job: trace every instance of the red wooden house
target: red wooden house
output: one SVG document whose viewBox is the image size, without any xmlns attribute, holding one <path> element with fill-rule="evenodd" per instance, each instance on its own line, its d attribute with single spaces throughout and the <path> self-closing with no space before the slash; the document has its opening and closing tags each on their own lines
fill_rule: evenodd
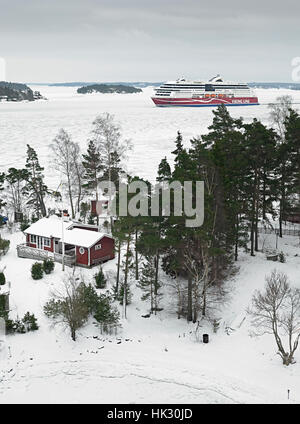
<svg viewBox="0 0 300 424">
<path fill-rule="evenodd" d="M 41 256 L 45 256 L 46 252 L 48 256 L 60 262 L 64 244 L 65 257 L 66 261 L 80 266 L 89 267 L 114 258 L 114 239 L 110 236 L 106 234 L 98 232 L 97 227 L 85 225 L 68 220 L 64 221 L 56 216 L 51 216 L 48 218 L 43 218 L 33 224 L 23 232 L 26 236 L 26 247 L 30 249 L 36 257 L 37 250 L 41 252 Z M 18 255 L 21 250 L 21 244 L 18 248 Z M 23 251 L 27 250 L 23 248 Z M 20 256 L 25 257 L 30 256 Z"/>
</svg>

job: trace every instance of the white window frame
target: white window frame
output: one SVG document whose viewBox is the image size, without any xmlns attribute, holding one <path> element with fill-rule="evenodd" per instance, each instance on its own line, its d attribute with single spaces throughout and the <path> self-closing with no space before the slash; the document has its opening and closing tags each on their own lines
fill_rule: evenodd
<svg viewBox="0 0 300 424">
<path fill-rule="evenodd" d="M 43 245 L 44 247 L 48 247 L 51 248 L 51 239 L 46 237 L 44 237 L 43 240 Z"/>
<path fill-rule="evenodd" d="M 96 245 L 95 246 L 95 250 L 101 250 L 102 248 L 102 244 L 100 243 Z"/>
<path fill-rule="evenodd" d="M 37 243 L 37 239 L 35 238 L 38 236 L 31 234 L 30 235 L 30 243 L 35 244 Z"/>
</svg>

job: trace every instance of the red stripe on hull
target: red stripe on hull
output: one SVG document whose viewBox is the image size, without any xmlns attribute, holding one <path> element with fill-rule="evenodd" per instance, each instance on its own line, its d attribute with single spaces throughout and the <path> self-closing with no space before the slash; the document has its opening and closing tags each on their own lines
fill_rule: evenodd
<svg viewBox="0 0 300 424">
<path fill-rule="evenodd" d="M 255 105 L 259 104 L 257 97 L 237 97 L 229 98 L 231 97 L 217 98 L 166 98 L 152 97 L 153 102 L 158 106 L 217 106 L 221 104 L 228 105 Z"/>
</svg>

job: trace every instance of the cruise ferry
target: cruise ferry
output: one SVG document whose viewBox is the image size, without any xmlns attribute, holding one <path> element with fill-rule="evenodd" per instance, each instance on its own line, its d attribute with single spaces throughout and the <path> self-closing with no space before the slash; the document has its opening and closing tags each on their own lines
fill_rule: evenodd
<svg viewBox="0 0 300 424">
<path fill-rule="evenodd" d="M 199 107 L 202 106 L 218 106 L 223 103 L 226 106 L 241 106 L 258 105 L 258 99 L 246 83 L 237 83 L 225 81 L 218 75 L 207 82 L 203 81 L 189 81 L 184 78 L 179 79 L 175 81 L 169 81 L 161 85 L 159 88 L 155 89 L 155 93 L 152 99 L 156 106 L 162 107 L 175 106 Z"/>
</svg>

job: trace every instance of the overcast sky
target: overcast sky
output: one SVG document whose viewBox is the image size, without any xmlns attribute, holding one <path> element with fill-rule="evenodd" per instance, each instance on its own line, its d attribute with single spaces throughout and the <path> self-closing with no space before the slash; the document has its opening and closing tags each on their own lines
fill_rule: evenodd
<svg viewBox="0 0 300 424">
<path fill-rule="evenodd" d="M 184 76 L 188 78 L 209 78 L 220 72 L 226 79 L 250 81 L 291 81 L 291 59 L 300 55 L 300 4 L 298 0 L 275 1 L 271 0 L 213 0 L 209 1 L 193 0 L 6 0 L 0 0 L 0 57 L 5 58 L 7 65 L 6 78 L 11 81 L 38 82 L 79 81 L 162 81 Z"/>
</svg>

